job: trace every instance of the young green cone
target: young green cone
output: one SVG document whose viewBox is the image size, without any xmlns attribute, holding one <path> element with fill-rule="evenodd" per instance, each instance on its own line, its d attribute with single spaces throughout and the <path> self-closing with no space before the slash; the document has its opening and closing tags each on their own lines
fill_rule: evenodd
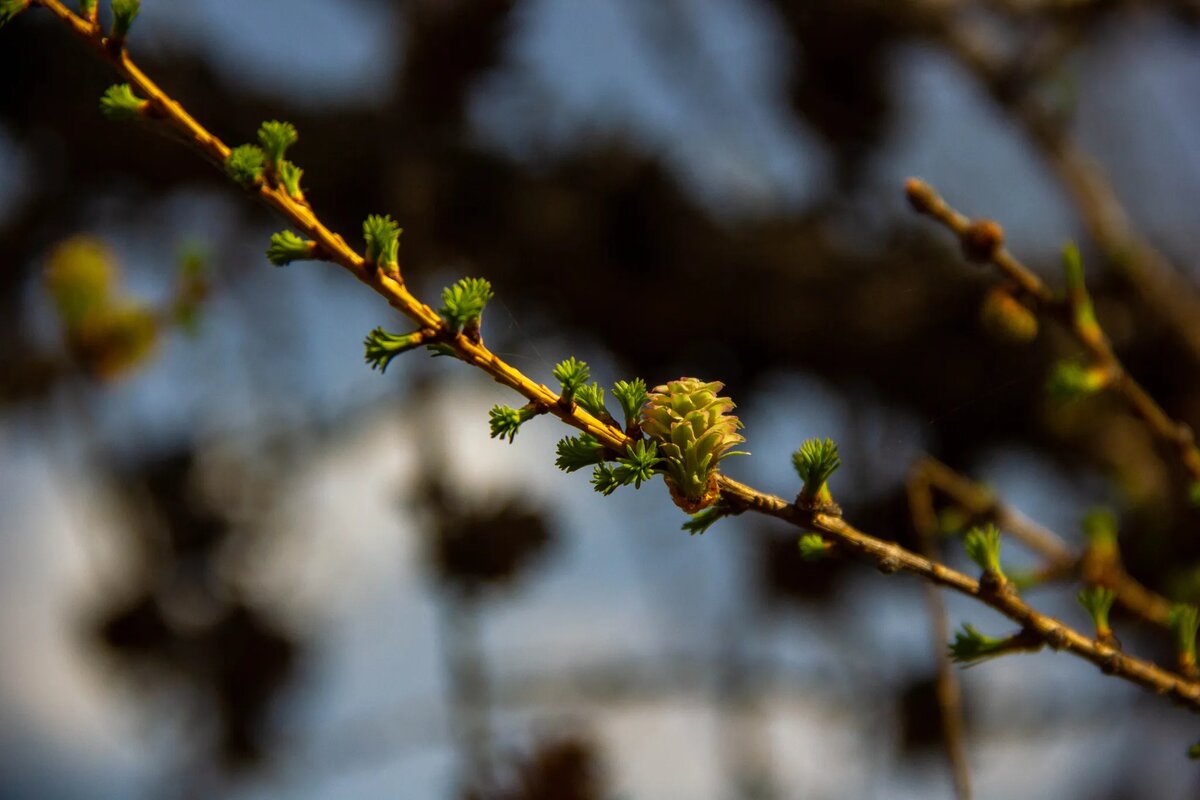
<svg viewBox="0 0 1200 800">
<path fill-rule="evenodd" d="M 659 452 L 664 459 L 664 476 L 675 504 L 689 513 L 694 513 L 712 504 L 719 495 L 716 478 L 718 464 L 734 446 L 746 440 L 737 431 L 743 426 L 737 417 L 730 414 L 735 405 L 730 398 L 717 396 L 724 385 L 720 382 L 706 382 L 693 378 L 682 378 L 654 388 L 648 395 L 640 415 L 640 424 L 643 432 L 660 442 Z"/>
</svg>

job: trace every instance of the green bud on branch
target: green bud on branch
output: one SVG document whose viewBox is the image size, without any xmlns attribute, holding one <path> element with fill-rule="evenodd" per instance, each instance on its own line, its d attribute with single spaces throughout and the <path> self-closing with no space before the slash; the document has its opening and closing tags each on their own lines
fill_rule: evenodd
<svg viewBox="0 0 1200 800">
<path fill-rule="evenodd" d="M 98 13 L 98 0 L 80 0 L 80 14 L 87 19 L 95 21 Z"/>
<path fill-rule="evenodd" d="M 657 473 L 657 466 L 663 459 L 659 456 L 657 443 L 638 440 L 629 446 L 625 455 L 617 458 L 618 466 L 614 468 L 603 462 L 598 463 L 593 471 L 592 483 L 595 490 L 607 496 L 621 486 L 632 485 L 637 489 Z"/>
<path fill-rule="evenodd" d="M 293 200 L 304 201 L 303 191 L 300 186 L 303 170 L 290 161 L 283 159 L 278 166 L 278 178 L 285 191 Z"/>
<path fill-rule="evenodd" d="M 497 405 L 490 410 L 489 414 L 490 434 L 491 438 L 503 438 L 507 437 L 510 443 L 513 441 L 523 421 L 519 410 L 503 405 Z"/>
<path fill-rule="evenodd" d="M 398 273 L 398 249 L 399 239 L 402 229 L 389 215 L 371 215 L 363 222 L 363 234 L 366 245 L 365 261 L 389 273 Z"/>
<path fill-rule="evenodd" d="M 1116 517 L 1109 509 L 1102 507 L 1095 507 L 1086 512 L 1082 520 L 1082 528 L 1088 543 L 1088 550 L 1095 556 L 1101 556 L 1107 560 L 1117 556 L 1117 542 L 1118 530 Z"/>
<path fill-rule="evenodd" d="M 823 439 L 807 439 L 792 456 L 793 467 L 804 482 L 796 503 L 806 508 L 833 507 L 834 503 L 827 483 L 829 478 L 840 466 L 840 460 L 836 443 L 830 438 Z"/>
<path fill-rule="evenodd" d="M 261 149 L 255 145 L 245 144 L 232 149 L 226 160 L 225 166 L 227 174 L 236 182 L 245 186 L 251 186 L 261 181 L 265 167 L 265 155 Z"/>
<path fill-rule="evenodd" d="M 559 363 L 554 368 L 552 375 L 561 384 L 561 391 L 560 402 L 569 407 L 574 400 L 575 393 L 586 383 L 590 376 L 590 370 L 586 363 L 572 357 Z"/>
<path fill-rule="evenodd" d="M 417 331 L 407 334 L 393 334 L 386 331 L 381 327 L 377 327 L 364 338 L 365 360 L 373 369 L 379 369 L 381 373 L 385 372 L 392 359 L 404 352 L 418 347 L 424 343 L 425 335 L 424 331 Z"/>
<path fill-rule="evenodd" d="M 594 490 L 605 496 L 609 496 L 622 484 L 617 478 L 613 469 L 606 464 L 602 463 L 595 466 L 591 480 Z"/>
<path fill-rule="evenodd" d="M 1108 370 L 1100 366 L 1090 366 L 1074 360 L 1066 360 L 1056 364 L 1047 383 L 1047 390 L 1052 398 L 1062 401 L 1071 401 L 1100 391 L 1110 383 L 1112 376 Z"/>
<path fill-rule="evenodd" d="M 258 140 L 268 159 L 268 163 L 274 170 L 278 170 L 288 148 L 298 141 L 298 133 L 294 125 L 288 122 L 278 121 L 267 121 L 262 124 L 258 132 Z"/>
<path fill-rule="evenodd" d="M 489 412 L 490 438 L 506 438 L 512 443 L 522 424 L 540 413 L 534 404 L 528 404 L 519 409 L 515 409 L 502 405 L 494 406 Z"/>
<path fill-rule="evenodd" d="M 647 400 L 647 389 L 645 381 L 639 378 L 629 381 L 617 381 L 613 388 L 613 395 L 621 406 L 627 431 L 631 430 L 638 425 L 640 413 Z"/>
<path fill-rule="evenodd" d="M 491 285 L 485 278 L 464 278 L 442 291 L 442 307 L 439 312 L 445 319 L 451 330 L 455 332 L 464 331 L 469 334 L 473 334 L 472 338 L 477 338 L 482 314 L 487 304 L 494 295 Z"/>
<path fill-rule="evenodd" d="M 992 637 L 981 633 L 972 625 L 968 623 L 963 625 L 961 630 L 956 632 L 954 640 L 949 646 L 949 656 L 956 663 L 972 664 L 1001 655 L 1006 652 L 1008 639 Z"/>
<path fill-rule="evenodd" d="M 949 656 L 955 662 L 972 666 L 986 660 L 1010 653 L 1026 651 L 1035 651 L 1041 648 L 1043 642 L 1034 635 L 1024 631 L 1002 638 L 991 637 L 981 633 L 969 623 L 963 625 L 961 630 L 956 632 L 954 641 L 949 645 Z"/>
<path fill-rule="evenodd" d="M 575 401 L 591 414 L 602 421 L 616 423 L 612 419 L 605 405 L 605 390 L 596 382 L 589 385 L 582 385 L 576 390 Z"/>
<path fill-rule="evenodd" d="M 317 245 L 316 241 L 306 240 L 291 231 L 285 230 L 272 235 L 270 239 L 270 245 L 266 252 L 268 260 L 275 266 L 285 266 L 293 261 L 302 260 L 308 260 L 316 258 Z"/>
<path fill-rule="evenodd" d="M 140 10 L 140 0 L 112 0 L 111 4 L 113 19 L 110 35 L 110 40 L 114 46 L 119 47 L 126 37 Z"/>
<path fill-rule="evenodd" d="M 1000 530 L 990 523 L 983 528 L 977 527 L 970 529 L 964 539 L 964 546 L 968 556 L 982 569 L 985 577 L 1002 584 L 1005 580 L 1000 561 L 1001 543 L 1002 539 Z"/>
<path fill-rule="evenodd" d="M 824 558 L 829 555 L 832 545 L 825 541 L 823 537 L 815 533 L 808 533 L 799 537 L 798 546 L 802 558 L 807 561 L 816 561 Z"/>
<path fill-rule="evenodd" d="M 565 437 L 558 442 L 556 446 L 557 455 L 555 464 L 559 469 L 569 473 L 599 463 L 603 460 L 604 448 L 597 439 L 590 434 L 584 433 L 577 437 Z"/>
<path fill-rule="evenodd" d="M 955 505 L 940 509 L 937 516 L 937 532 L 943 537 L 951 537 L 959 535 L 970 522 L 971 516 Z"/>
<path fill-rule="evenodd" d="M 1110 625 L 1109 616 L 1115 597 L 1115 593 L 1109 589 L 1097 586 L 1090 586 L 1080 591 L 1077 596 L 1078 603 L 1086 610 L 1093 620 L 1097 641 L 1113 646 L 1117 646 L 1116 640 Z"/>
<path fill-rule="evenodd" d="M 641 484 L 651 479 L 657 471 L 656 466 L 664 459 L 659 456 L 657 443 L 639 439 L 629 446 L 626 455 L 618 457 L 617 462 L 621 465 L 613 472 L 623 485 L 633 484 L 635 489 L 640 488 Z"/>
<path fill-rule="evenodd" d="M 1086 288 L 1082 260 L 1078 247 L 1069 241 L 1063 248 L 1062 256 L 1067 295 L 1072 314 L 1072 322 L 1079 336 L 1090 344 L 1099 344 L 1102 340 L 1102 333 L 1095 316 L 1092 302 Z"/>
<path fill-rule="evenodd" d="M 1200 628 L 1200 611 L 1196 606 L 1185 604 L 1178 604 L 1172 607 L 1169 616 L 1169 626 L 1175 636 L 1179 671 L 1184 675 L 1190 678 L 1195 678 L 1198 674 L 1196 655 L 1196 641 L 1197 633 Z"/>
<path fill-rule="evenodd" d="M 691 535 L 703 534 L 714 524 L 721 519 L 743 513 L 738 509 L 732 508 L 723 501 L 719 500 L 711 506 L 701 511 L 691 515 L 689 519 L 681 527 Z"/>
<path fill-rule="evenodd" d="M 146 116 L 150 105 L 149 101 L 136 96 L 130 84 L 116 84 L 108 88 L 104 93 L 100 101 L 100 108 L 105 117 L 114 120 L 131 120 Z"/>
</svg>

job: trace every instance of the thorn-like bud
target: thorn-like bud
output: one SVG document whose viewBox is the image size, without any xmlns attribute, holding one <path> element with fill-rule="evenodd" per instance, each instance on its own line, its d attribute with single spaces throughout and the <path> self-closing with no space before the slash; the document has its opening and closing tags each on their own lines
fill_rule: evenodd
<svg viewBox="0 0 1200 800">
<path fill-rule="evenodd" d="M 1200 612 L 1195 605 L 1178 604 L 1173 606 L 1169 615 L 1169 625 L 1175 637 L 1179 672 L 1190 679 L 1200 678 L 1200 672 L 1197 668 L 1196 649 L 1197 632 L 1200 628 Z"/>
<path fill-rule="evenodd" d="M 1080 591 L 1077 596 L 1078 601 L 1091 617 L 1094 624 L 1096 641 L 1120 650 L 1120 645 L 1112 631 L 1109 619 L 1110 612 L 1115 598 L 1115 593 L 1109 589 L 1097 586 L 1090 586 Z"/>
<path fill-rule="evenodd" d="M 285 156 L 287 149 L 298 141 L 298 133 L 295 127 L 290 122 L 276 121 L 268 121 L 261 124 L 257 135 L 260 144 L 268 159 L 268 163 L 273 169 L 278 170 Z"/>
<path fill-rule="evenodd" d="M 105 117 L 114 120 L 131 120 L 146 116 L 150 105 L 149 101 L 137 96 L 129 84 L 116 84 L 108 88 L 104 93 L 100 101 L 100 108 Z"/>
<path fill-rule="evenodd" d="M 234 181 L 247 187 L 258 183 L 262 178 L 265 167 L 265 153 L 256 145 L 244 144 L 232 149 L 225 163 L 226 172 Z"/>
<path fill-rule="evenodd" d="M 1037 317 L 1031 310 L 1018 300 L 1004 287 L 997 286 L 988 291 L 981 308 L 980 317 L 985 328 L 999 338 L 1017 343 L 1027 343 L 1036 338 L 1039 327 Z"/>
<path fill-rule="evenodd" d="M 587 381 L 591 375 L 587 364 L 573 357 L 571 357 L 555 365 L 553 372 L 553 376 L 561 385 L 560 403 L 568 407 L 573 403 L 575 394 Z"/>
<path fill-rule="evenodd" d="M 79 4 L 81 16 L 94 22 L 96 20 L 98 12 L 98 0 L 80 0 Z"/>
<path fill-rule="evenodd" d="M 824 540 L 823 537 L 815 533 L 806 533 L 799 538 L 798 543 L 798 548 L 803 559 L 807 561 L 816 561 L 824 558 L 829 555 L 832 545 Z"/>
<path fill-rule="evenodd" d="M 266 252 L 268 260 L 275 266 L 285 266 L 293 261 L 314 259 L 316 257 L 317 243 L 313 241 L 304 239 L 292 232 L 285 230 L 272 235 L 270 239 L 270 245 Z"/>
<path fill-rule="evenodd" d="M 1006 581 L 1001 565 L 1000 558 L 1002 537 L 999 529 L 995 525 L 989 524 L 983 527 L 972 528 L 964 538 L 964 547 L 968 556 L 982 569 L 984 580 L 998 586 L 1003 585 Z"/>
<path fill-rule="evenodd" d="M 386 331 L 381 327 L 377 327 L 368 334 L 364 341 L 365 361 L 374 369 L 379 369 L 381 373 L 385 372 L 392 359 L 402 353 L 420 346 L 424 341 L 425 337 L 422 331 L 417 331 L 407 334 L 393 334 Z"/>
<path fill-rule="evenodd" d="M 399 239 L 402 229 L 389 215 L 371 215 L 363 222 L 363 234 L 366 245 L 365 260 L 388 274 L 398 276 L 398 249 Z"/>
<path fill-rule="evenodd" d="M 1003 246 L 1004 238 L 1003 230 L 999 223 L 986 219 L 972 220 L 960 236 L 962 252 L 967 259 L 976 263 L 989 263 Z"/>
<path fill-rule="evenodd" d="M 118 48 L 126 37 L 140 10 L 140 0 L 112 0 L 111 4 L 113 19 L 109 40 Z"/>
<path fill-rule="evenodd" d="M 442 307 L 439 312 L 446 320 L 448 327 L 454 332 L 462 331 L 474 339 L 478 338 L 482 314 L 487 304 L 494 295 L 491 285 L 485 278 L 464 278 L 442 291 Z"/>
<path fill-rule="evenodd" d="M 831 495 L 828 485 L 829 478 L 840 466 L 840 460 L 836 443 L 828 438 L 823 440 L 814 438 L 806 440 L 792 456 L 793 467 L 803 481 L 803 486 L 797 497 L 797 504 L 805 509 L 832 510 L 837 508 Z"/>
</svg>

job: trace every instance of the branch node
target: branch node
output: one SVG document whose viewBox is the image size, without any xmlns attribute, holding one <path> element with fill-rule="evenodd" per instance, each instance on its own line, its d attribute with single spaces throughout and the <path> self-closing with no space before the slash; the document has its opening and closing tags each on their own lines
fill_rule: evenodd
<svg viewBox="0 0 1200 800">
<path fill-rule="evenodd" d="M 1004 234 L 1002 226 L 996 221 L 988 219 L 972 220 L 960 236 L 962 252 L 967 259 L 976 263 L 983 264 L 991 262 L 1004 243 Z"/>
<path fill-rule="evenodd" d="M 888 554 L 879 558 L 876 565 L 879 572 L 885 575 L 890 575 L 899 571 L 902 567 L 902 562 L 898 557 L 892 554 Z"/>
</svg>

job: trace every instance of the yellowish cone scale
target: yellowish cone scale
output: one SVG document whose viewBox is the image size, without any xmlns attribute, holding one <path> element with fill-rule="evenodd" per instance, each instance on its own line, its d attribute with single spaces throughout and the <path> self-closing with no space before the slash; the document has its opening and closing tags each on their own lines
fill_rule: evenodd
<svg viewBox="0 0 1200 800">
<path fill-rule="evenodd" d="M 718 396 L 724 385 L 720 382 L 707 382 L 694 378 L 681 378 L 653 388 L 640 414 L 640 424 L 643 431 L 659 443 L 659 452 L 665 458 L 664 475 L 674 503 L 689 513 L 695 513 L 711 505 L 719 496 L 716 475 L 719 462 L 736 445 L 745 440 L 737 431 L 742 427 L 737 417 L 729 413 L 736 406 L 730 398 Z"/>
</svg>

